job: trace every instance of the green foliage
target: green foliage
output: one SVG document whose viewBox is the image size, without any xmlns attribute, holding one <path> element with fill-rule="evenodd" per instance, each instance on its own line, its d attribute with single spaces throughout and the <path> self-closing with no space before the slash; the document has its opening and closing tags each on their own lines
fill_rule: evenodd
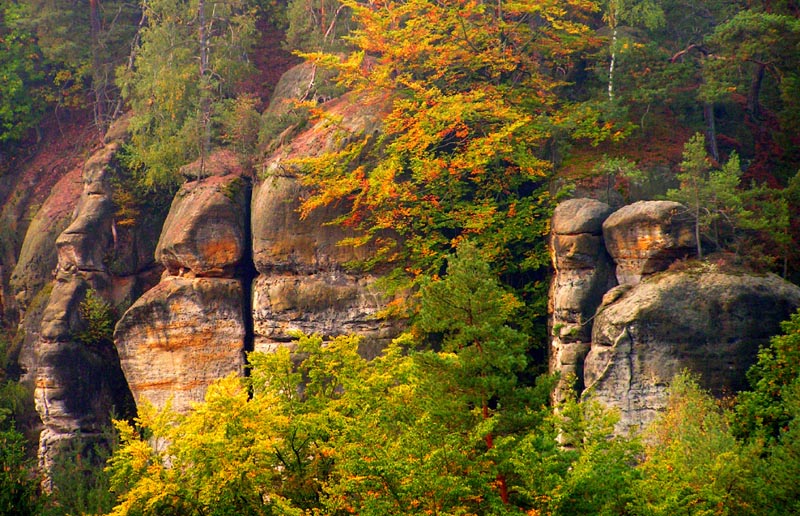
<svg viewBox="0 0 800 516">
<path fill-rule="evenodd" d="M 31 516 L 39 514 L 40 505 L 37 494 L 38 490 L 37 478 L 31 475 L 33 463 L 27 458 L 25 437 L 13 428 L 13 424 L 7 420 L 9 412 L 4 408 L 0 407 L 0 516 Z"/>
<path fill-rule="evenodd" d="M 183 165 L 207 152 L 206 143 L 212 128 L 205 118 L 213 113 L 215 104 L 234 95 L 236 82 L 250 67 L 243 59 L 255 38 L 254 4 L 246 0 L 221 3 L 182 2 L 174 0 L 155 0 L 145 3 L 145 14 L 149 22 L 140 32 L 141 43 L 137 51 L 133 69 L 118 69 L 118 80 L 124 97 L 133 109 L 134 115 L 131 121 L 132 140 L 129 147 L 131 155 L 129 168 L 142 171 L 142 186 L 148 189 L 171 188 L 181 180 L 177 170 Z M 203 14 L 205 39 L 197 35 Z M 198 63 L 204 55 L 208 66 L 203 71 Z"/>
<path fill-rule="evenodd" d="M 642 478 L 635 485 L 636 499 L 632 506 L 632 513 L 651 516 L 680 514 L 707 515 L 760 514 L 752 503 L 756 496 L 753 484 L 760 448 L 737 443 L 724 414 L 710 395 L 702 391 L 690 376 L 682 375 L 675 378 L 671 387 L 666 412 L 645 432 L 645 458 L 639 469 Z"/>
<path fill-rule="evenodd" d="M 71 440 L 67 446 L 58 453 L 49 473 L 49 480 L 52 490 L 47 500 L 45 507 L 41 512 L 42 516 L 99 515 L 106 514 L 114 507 L 115 497 L 110 491 L 110 477 L 104 466 L 118 443 L 116 435 L 109 429 L 104 431 L 98 436 L 91 437 L 80 435 Z"/>
<path fill-rule="evenodd" d="M 288 28 L 286 32 L 286 45 L 290 50 L 306 52 L 323 51 L 340 51 L 346 48 L 344 38 L 352 28 L 350 17 L 350 9 L 345 5 L 337 0 L 289 0 L 286 15 L 288 19 Z"/>
<path fill-rule="evenodd" d="M 549 381 L 532 388 L 519 381 L 518 374 L 525 369 L 525 337 L 506 326 L 518 302 L 501 288 L 468 245 L 451 261 L 448 276 L 423 288 L 422 329 L 446 335 L 442 351 L 412 350 L 413 338 L 408 334 L 391 345 L 382 356 L 368 363 L 357 354 L 358 339 L 343 336 L 324 343 L 319 336 L 299 336 L 293 353 L 284 347 L 272 354 L 251 353 L 252 372 L 247 380 L 228 377 L 209 388 L 205 401 L 184 417 L 143 407 L 137 420 L 138 431 L 126 423 L 118 423 L 123 445 L 111 460 L 112 486 L 121 496 L 113 514 L 356 514 L 375 515 L 432 512 L 448 514 L 517 514 L 528 502 L 508 489 L 523 483 L 514 464 L 518 439 L 545 426 Z M 558 452 L 551 432 L 539 436 L 553 454 Z"/>
<path fill-rule="evenodd" d="M 44 101 L 42 88 L 45 72 L 41 52 L 31 33 L 16 25 L 21 16 L 20 9 L 12 2 L 4 0 L 0 4 L 0 79 L 0 143 L 17 140 L 24 136 L 28 130 L 37 124 L 44 111 Z"/>
<path fill-rule="evenodd" d="M 113 333 L 116 322 L 117 316 L 116 312 L 111 304 L 106 301 L 94 290 L 88 290 L 84 299 L 80 305 L 80 314 L 83 325 L 83 328 L 77 332 L 76 337 L 78 341 L 88 346 L 96 346 L 113 344 Z"/>
<path fill-rule="evenodd" d="M 726 229 L 731 234 L 733 230 L 742 227 L 745 221 L 750 217 L 751 213 L 744 209 L 741 193 L 737 190 L 741 176 L 740 161 L 735 152 L 721 168 L 712 168 L 707 154 L 705 137 L 698 132 L 685 145 L 681 170 L 677 177 L 681 182 L 681 188 L 667 191 L 667 198 L 685 204 L 689 209 L 695 223 L 695 232 L 699 258 L 703 258 L 702 237 L 712 240 L 718 248 L 725 246 Z"/>
<path fill-rule="evenodd" d="M 762 347 L 759 351 L 757 363 L 747 373 L 753 390 L 739 394 L 736 410 L 736 431 L 739 436 L 777 438 L 798 415 L 796 401 L 794 394 L 800 384 L 800 310 L 782 324 L 783 334 L 772 338 L 769 345 Z"/>
</svg>

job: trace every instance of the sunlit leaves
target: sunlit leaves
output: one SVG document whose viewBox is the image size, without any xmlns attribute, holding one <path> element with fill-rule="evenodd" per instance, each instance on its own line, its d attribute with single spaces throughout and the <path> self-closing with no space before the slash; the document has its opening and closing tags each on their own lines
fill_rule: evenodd
<svg viewBox="0 0 800 516">
<path fill-rule="evenodd" d="M 306 210 L 345 199 L 352 212 L 341 220 L 377 239 L 396 235 L 397 251 L 390 255 L 413 276 L 437 274 L 445 256 L 461 239 L 469 237 L 486 246 L 520 238 L 529 244 L 543 238 L 545 224 L 536 221 L 547 217 L 545 184 L 553 168 L 540 151 L 552 135 L 550 116 L 560 111 L 555 90 L 565 84 L 554 70 L 566 70 L 591 41 L 585 19 L 596 7 L 592 2 L 512 2 L 493 4 L 470 0 L 448 0 L 442 3 L 425 0 L 363 2 L 345 1 L 358 24 L 349 40 L 359 50 L 341 63 L 317 54 L 306 57 L 338 67 L 340 83 L 356 90 L 388 92 L 392 108 L 383 121 L 382 135 L 359 156 L 326 155 L 303 163 L 303 179 L 313 192 L 305 201 Z M 526 234 L 497 237 L 510 222 Z M 504 246 L 495 248 L 496 258 L 509 259 L 517 253 Z M 543 205 L 535 206 L 519 201 L 532 194 Z M 498 259 L 499 269 L 513 269 Z"/>
</svg>

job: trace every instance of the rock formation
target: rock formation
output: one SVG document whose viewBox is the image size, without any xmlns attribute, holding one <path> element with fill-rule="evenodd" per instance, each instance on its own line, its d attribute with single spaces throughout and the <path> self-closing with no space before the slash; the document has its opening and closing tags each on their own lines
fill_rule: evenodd
<svg viewBox="0 0 800 516">
<path fill-rule="evenodd" d="M 780 323 L 800 306 L 800 288 L 772 274 L 760 275 L 720 272 L 698 266 L 698 270 L 662 273 L 647 279 L 599 309 L 593 325 L 591 349 L 584 363 L 586 394 L 621 411 L 619 429 L 640 428 L 654 419 L 658 411 L 664 407 L 668 386 L 675 375 L 685 370 L 698 374 L 701 386 L 718 396 L 747 388 L 745 373 L 755 361 L 759 345 L 766 344 L 772 335 L 779 333 Z"/>
<path fill-rule="evenodd" d="M 253 257 L 258 276 L 253 285 L 253 318 L 256 350 L 268 351 L 291 340 L 293 331 L 321 334 L 326 337 L 357 332 L 366 338 L 362 352 L 373 356 L 385 340 L 396 334 L 397 326 L 376 317 L 386 302 L 373 286 L 375 279 L 372 275 L 353 271 L 346 266 L 348 262 L 361 260 L 367 256 L 367 250 L 338 244 L 344 238 L 352 235 L 329 223 L 343 213 L 339 207 L 320 208 L 302 220 L 298 210 L 304 191 L 292 168 L 291 160 L 337 150 L 353 138 L 362 138 L 377 131 L 386 105 L 379 99 L 366 99 L 348 95 L 330 102 L 329 109 L 333 116 L 341 116 L 341 122 L 335 126 L 322 121 L 299 134 L 290 143 L 279 148 L 266 163 L 266 177 L 253 193 Z"/>
<path fill-rule="evenodd" d="M 574 199 L 561 204 L 554 212 L 552 227 L 552 251 L 556 272 L 551 286 L 552 336 L 549 367 L 563 376 L 555 397 L 558 402 L 565 398 L 566 379 L 575 374 L 578 393 L 620 410 L 619 432 L 642 428 L 665 406 L 668 385 L 674 376 L 685 369 L 698 374 L 702 385 L 719 396 L 745 388 L 745 372 L 755 361 L 758 348 L 780 330 L 779 322 L 786 319 L 800 304 L 800 288 L 771 274 L 763 275 L 727 272 L 714 264 L 688 262 L 683 271 L 666 269 L 677 260 L 693 253 L 692 224 L 684 217 L 685 209 L 679 204 L 662 201 L 640 201 L 610 214 L 607 205 L 588 199 Z M 614 262 L 604 261 L 606 248 Z M 620 285 L 614 288 L 614 266 Z M 602 238 L 597 227 L 602 223 Z"/>
<path fill-rule="evenodd" d="M 35 403 L 44 427 L 40 437 L 39 456 L 46 469 L 62 444 L 78 435 L 90 440 L 101 432 L 112 412 L 123 415 L 132 411 L 132 401 L 112 342 L 84 342 L 78 337 L 85 324 L 81 315 L 81 305 L 90 289 L 112 306 L 122 309 L 152 285 L 157 274 L 152 261 L 144 258 L 152 253 L 154 242 L 149 225 L 126 228 L 116 228 L 110 178 L 115 169 L 114 159 L 122 141 L 113 138 L 90 157 L 83 167 L 83 189 L 72 221 L 56 240 L 58 259 L 55 281 L 43 309 L 39 334 L 35 347 Z"/>
<path fill-rule="evenodd" d="M 619 285 L 636 284 L 645 276 L 665 269 L 677 259 L 686 257 L 694 253 L 696 248 L 693 223 L 686 208 L 681 204 L 670 201 L 640 201 L 621 208 L 608 217 L 603 224 L 603 236 L 606 246 L 616 265 L 616 277 Z"/>
<path fill-rule="evenodd" d="M 185 411 L 195 402 L 202 401 L 208 384 L 230 373 L 243 373 L 247 333 L 244 313 L 248 308 L 243 282 L 249 279 L 246 272 L 249 261 L 248 219 L 249 181 L 238 175 L 228 174 L 185 183 L 175 197 L 154 253 L 166 270 L 160 283 L 134 303 L 117 324 L 114 337 L 123 371 L 137 403 L 145 399 L 161 408 L 171 398 L 174 410 Z"/>
<path fill-rule="evenodd" d="M 590 348 L 591 338 L 591 320 L 606 291 L 615 285 L 612 262 L 603 244 L 602 225 L 612 211 L 607 204 L 591 199 L 573 199 L 560 204 L 554 211 L 551 227 L 551 245 L 554 274 L 550 290 L 549 300 L 552 317 L 551 325 L 552 339 L 550 358 L 550 368 L 562 374 L 554 395 L 554 400 L 563 401 L 571 384 L 577 382 L 576 389 L 583 390 L 583 361 Z"/>
</svg>

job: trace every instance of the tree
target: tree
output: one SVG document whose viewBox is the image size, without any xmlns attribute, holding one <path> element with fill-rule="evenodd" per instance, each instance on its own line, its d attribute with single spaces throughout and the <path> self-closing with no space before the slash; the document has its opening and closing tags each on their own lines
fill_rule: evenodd
<svg viewBox="0 0 800 516">
<path fill-rule="evenodd" d="M 702 514 L 761 514 L 751 501 L 757 498 L 753 480 L 757 470 L 760 447 L 738 443 L 730 429 L 724 413 L 710 395 L 700 390 L 695 381 L 686 375 L 679 375 L 672 382 L 666 412 L 646 430 L 644 460 L 639 467 L 641 478 L 634 486 L 635 500 L 631 505 L 632 513 L 641 515 Z"/>
<path fill-rule="evenodd" d="M 667 198 L 687 205 L 695 224 L 695 235 L 699 259 L 703 258 L 702 238 L 711 237 L 717 246 L 722 245 L 721 224 L 725 224 L 731 229 L 740 227 L 740 222 L 751 215 L 743 207 L 742 199 L 737 189 L 741 175 L 740 163 L 737 154 L 732 154 L 729 160 L 720 168 L 713 168 L 707 156 L 705 136 L 697 132 L 685 145 L 681 170 L 677 177 L 681 182 L 681 189 L 672 189 L 667 192 Z"/>
<path fill-rule="evenodd" d="M 526 288 L 548 262 L 544 237 L 550 212 L 547 182 L 553 167 L 542 150 L 561 132 L 598 141 L 614 136 L 615 126 L 599 121 L 595 110 L 568 102 L 560 102 L 556 93 L 565 85 L 564 74 L 574 69 L 579 54 L 594 42 L 589 27 L 583 23 L 597 6 L 590 2 L 511 2 L 498 4 L 465 0 L 388 2 L 346 1 L 357 27 L 349 41 L 358 49 L 342 61 L 338 56 L 308 55 L 318 63 L 339 68 L 341 84 L 357 91 L 376 94 L 371 98 L 389 98 L 391 112 L 384 120 L 381 136 L 353 141 L 346 152 L 302 161 L 302 180 L 313 190 L 303 204 L 304 213 L 326 204 L 341 203 L 351 210 L 337 222 L 361 230 L 364 237 L 351 243 L 375 242 L 380 251 L 378 261 L 395 265 L 398 277 L 411 280 L 438 273 L 448 253 L 464 238 L 474 239 L 507 280 Z M 532 306 L 542 289 L 524 299 Z"/>
<path fill-rule="evenodd" d="M 124 97 L 133 109 L 130 167 L 139 171 L 145 188 L 173 187 L 179 180 L 178 168 L 191 160 L 206 157 L 214 136 L 211 123 L 215 109 L 224 105 L 218 102 L 235 94 L 235 81 L 248 67 L 245 57 L 255 33 L 253 3 L 246 0 L 219 2 L 204 0 L 186 3 L 175 0 L 151 0 L 144 5 L 144 13 L 149 23 L 140 30 L 141 44 L 137 50 L 133 69 L 120 69 L 118 79 Z"/>
<path fill-rule="evenodd" d="M 358 338 L 339 337 L 325 343 L 319 336 L 298 336 L 293 353 L 286 347 L 273 354 L 251 353 L 251 375 L 246 379 L 228 377 L 209 388 L 205 401 L 184 417 L 144 407 L 137 421 L 138 429 L 118 421 L 123 443 L 110 462 L 114 489 L 122 495 L 113 514 L 346 514 L 378 515 L 429 512 L 453 514 L 519 514 L 529 503 L 509 488 L 522 484 L 512 460 L 518 439 L 544 426 L 550 381 L 534 387 L 520 381 L 526 366 L 525 349 L 527 338 L 506 324 L 519 303 L 499 286 L 489 269 L 467 245 L 450 261 L 448 276 L 424 288 L 420 330 L 442 335 L 441 350 L 414 349 L 423 344 L 409 334 L 397 340 L 382 355 L 369 363 L 357 354 Z M 552 431 L 538 436 L 557 452 Z"/>
<path fill-rule="evenodd" d="M 114 69 L 127 62 L 141 13 L 138 3 L 127 0 L 111 0 L 102 3 L 97 0 L 89 0 L 85 2 L 68 2 L 61 0 L 24 0 L 16 4 L 21 16 L 14 22 L 18 29 L 27 31 L 35 37 L 49 70 L 47 94 L 48 101 L 57 107 L 75 108 L 85 106 L 88 92 L 96 126 L 101 136 L 112 119 L 119 114 L 119 93 L 114 84 Z"/>
<path fill-rule="evenodd" d="M 0 89 L 0 143 L 18 140 L 29 130 L 37 124 L 44 111 L 45 101 L 43 88 L 45 75 L 45 69 L 43 58 L 32 34 L 23 28 L 18 27 L 18 21 L 21 15 L 19 8 L 12 3 L 4 0 L 0 4 L 0 75 L 2 79 Z"/>
<path fill-rule="evenodd" d="M 615 99 L 615 68 L 620 45 L 619 30 L 621 25 L 625 23 L 636 24 L 641 24 L 650 29 L 654 29 L 664 24 L 664 14 L 658 2 L 650 0 L 608 0 L 605 11 L 604 18 L 612 32 L 610 47 L 610 59 L 608 67 L 608 100 L 612 103 Z M 626 49 L 628 43 L 622 43 Z"/>
<path fill-rule="evenodd" d="M 739 394 L 736 407 L 736 429 L 739 436 L 777 438 L 788 425 L 797 415 L 793 394 L 800 382 L 800 310 L 781 325 L 784 334 L 773 337 L 768 346 L 764 346 L 759 350 L 757 363 L 748 371 L 748 378 L 753 390 Z"/>
<path fill-rule="evenodd" d="M 36 478 L 31 476 L 33 469 L 32 461 L 26 455 L 26 444 L 24 436 L 15 429 L 12 421 L 7 420 L 10 411 L 4 407 L 0 406 L 0 515 L 7 516 L 31 516 L 36 515 L 41 507 L 38 498 L 38 489 Z M 5 402 L 4 393 L 6 385 L 4 381 L 0 389 L 0 402 Z"/>
</svg>

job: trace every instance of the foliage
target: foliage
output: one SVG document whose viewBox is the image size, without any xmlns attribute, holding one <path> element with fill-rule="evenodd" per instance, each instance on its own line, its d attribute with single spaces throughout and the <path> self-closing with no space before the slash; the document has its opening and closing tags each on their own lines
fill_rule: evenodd
<svg viewBox="0 0 800 516">
<path fill-rule="evenodd" d="M 286 45 L 290 50 L 307 52 L 322 51 L 339 51 L 345 49 L 346 45 L 343 38 L 351 31 L 350 10 L 346 5 L 336 0 L 289 0 L 286 15 L 288 19 L 288 27 L 286 33 Z"/>
<path fill-rule="evenodd" d="M 645 459 L 639 468 L 641 476 L 635 487 L 637 496 L 632 505 L 633 514 L 650 515 L 654 516 L 687 513 L 698 515 L 710 514 L 760 514 L 751 503 L 757 496 L 752 484 L 760 450 L 758 445 L 750 446 L 737 442 L 723 413 L 711 396 L 700 389 L 694 379 L 685 374 L 676 377 L 672 383 L 666 411 L 645 433 Z"/>
<path fill-rule="evenodd" d="M 119 0 L 80 2 L 65 2 L 58 0 L 24 0 L 17 3 L 21 16 L 14 22 L 16 26 L 31 33 L 35 38 L 47 65 L 49 76 L 44 92 L 49 103 L 58 107 L 74 108 L 85 106 L 90 95 L 97 126 L 102 134 L 112 118 L 119 114 L 119 93 L 114 84 L 114 69 L 128 61 L 131 42 L 134 37 L 141 14 L 138 2 Z"/>
<path fill-rule="evenodd" d="M 49 471 L 49 480 L 52 490 L 41 513 L 44 516 L 66 516 L 79 514 L 85 516 L 106 514 L 114 507 L 115 497 L 110 491 L 110 478 L 105 469 L 105 465 L 117 443 L 117 438 L 110 429 L 106 429 L 98 436 L 78 435 L 59 453 Z"/>
<path fill-rule="evenodd" d="M 0 3 L 0 76 L 2 80 L 0 84 L 0 143 L 17 140 L 24 136 L 27 131 L 37 124 L 44 111 L 44 102 L 42 88 L 45 72 L 41 52 L 32 35 L 27 31 L 14 25 L 21 15 L 14 3 L 5 0 Z"/>
<path fill-rule="evenodd" d="M 216 103 L 234 95 L 236 80 L 249 69 L 243 58 L 255 37 L 253 3 L 246 0 L 218 3 L 197 1 L 153 0 L 145 4 L 145 14 L 149 22 L 140 32 L 141 43 L 137 50 L 133 69 L 118 69 L 118 80 L 124 97 L 135 112 L 131 122 L 132 139 L 129 147 L 131 155 L 129 168 L 142 171 L 142 187 L 148 189 L 171 188 L 180 181 L 178 171 L 181 166 L 208 153 L 207 138 L 212 136 L 210 116 Z M 200 26 L 204 28 L 202 39 L 197 34 Z"/>
<path fill-rule="evenodd" d="M 695 234 L 699 259 L 703 258 L 703 237 L 712 240 L 717 247 L 724 247 L 724 231 L 740 228 L 751 213 L 744 209 L 741 195 L 737 190 L 741 176 L 740 161 L 735 152 L 721 168 L 712 168 L 707 154 L 705 137 L 698 132 L 686 144 L 681 165 L 681 172 L 676 176 L 681 182 L 680 189 L 669 190 L 667 194 L 668 199 L 684 203 L 689 209 L 695 224 Z"/>
<path fill-rule="evenodd" d="M 144 406 L 137 420 L 138 429 L 118 422 L 123 445 L 111 460 L 112 485 L 122 496 L 113 514 L 313 514 L 382 514 L 432 511 L 446 514 L 518 513 L 515 503 L 524 503 L 507 489 L 522 482 L 512 467 L 516 440 L 543 425 L 549 382 L 531 388 L 517 378 L 525 367 L 525 337 L 506 325 L 518 302 L 503 292 L 469 246 L 451 260 L 449 276 L 423 289 L 422 328 L 446 335 L 442 351 L 412 350 L 410 334 L 398 340 L 374 361 L 367 362 L 357 354 L 358 339 L 342 336 L 324 344 L 319 336 L 300 336 L 293 354 L 285 347 L 272 354 L 251 353 L 250 396 L 244 381 L 230 376 L 209 388 L 206 401 L 184 417 Z M 440 317 L 445 308 L 454 318 Z M 449 324 L 433 323 L 438 319 L 450 319 Z"/>
<path fill-rule="evenodd" d="M 39 513 L 40 506 L 37 495 L 37 479 L 31 475 L 32 465 L 26 454 L 25 437 L 13 428 L 13 424 L 7 420 L 9 413 L 5 408 L 0 407 L 0 515 L 7 516 L 31 516 Z"/>
<path fill-rule="evenodd" d="M 113 335 L 114 327 L 116 323 L 117 315 L 112 305 L 105 300 L 94 290 L 88 290 L 84 299 L 80 305 L 80 314 L 83 324 L 83 328 L 77 332 L 76 337 L 78 341 L 88 346 L 96 346 L 113 343 Z"/>
<path fill-rule="evenodd" d="M 599 120 L 596 111 L 558 98 L 557 93 L 566 84 L 555 70 L 573 70 L 578 57 L 593 41 L 585 19 L 597 7 L 591 2 L 507 2 L 498 6 L 465 0 L 362 3 L 346 0 L 358 27 L 349 39 L 357 50 L 341 61 L 337 56 L 313 54 L 306 57 L 340 70 L 340 83 L 359 92 L 376 93 L 372 98 L 389 98 L 391 111 L 384 119 L 382 134 L 375 140 L 355 138 L 345 150 L 302 161 L 304 181 L 313 191 L 304 201 L 303 212 L 336 202 L 350 209 L 338 222 L 359 229 L 364 236 L 349 243 L 373 242 L 378 250 L 378 261 L 396 266 L 397 278 L 415 279 L 440 273 L 447 254 L 463 239 L 473 239 L 506 281 L 521 289 L 530 308 L 543 292 L 534 280 L 548 262 L 544 242 L 550 210 L 547 184 L 553 167 L 538 150 L 557 134 L 579 135 L 597 142 L 616 135 L 614 124 Z"/>
<path fill-rule="evenodd" d="M 782 324 L 783 334 L 772 338 L 769 345 L 762 347 L 759 351 L 757 362 L 747 374 L 753 390 L 739 394 L 736 410 L 736 431 L 740 436 L 777 438 L 797 415 L 794 393 L 800 384 L 800 318 L 800 310 Z"/>
</svg>

